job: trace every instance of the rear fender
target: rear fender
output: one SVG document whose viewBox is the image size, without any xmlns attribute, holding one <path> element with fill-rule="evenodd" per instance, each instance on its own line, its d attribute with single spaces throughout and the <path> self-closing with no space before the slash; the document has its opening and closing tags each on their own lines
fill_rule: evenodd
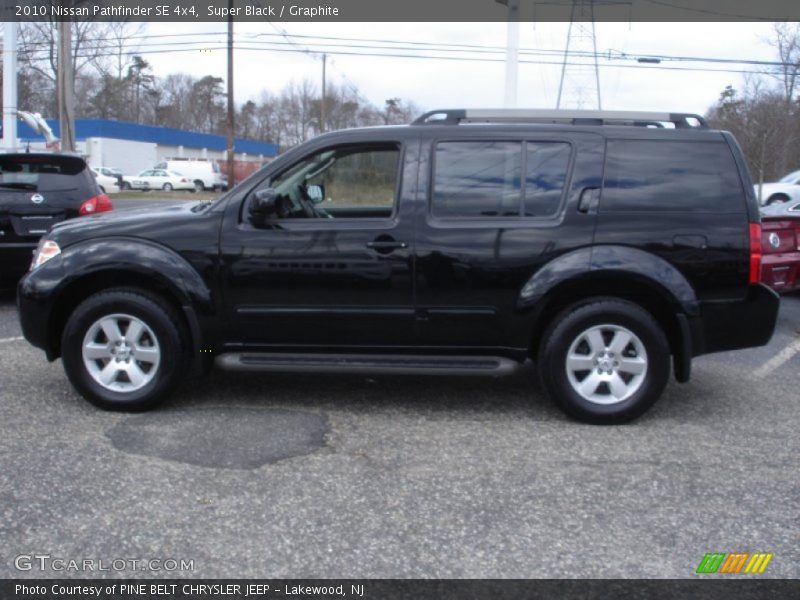
<svg viewBox="0 0 800 600">
<path fill-rule="evenodd" d="M 616 277 L 624 276 L 643 284 L 657 291 L 688 316 L 695 316 L 699 314 L 699 304 L 695 291 L 683 275 L 673 266 L 662 258 L 638 249 L 612 245 L 581 248 L 558 257 L 537 271 L 525 284 L 521 290 L 517 302 L 517 308 L 522 311 L 533 310 L 551 292 L 564 283 L 576 281 L 582 279 L 596 279 L 606 275 Z"/>
</svg>

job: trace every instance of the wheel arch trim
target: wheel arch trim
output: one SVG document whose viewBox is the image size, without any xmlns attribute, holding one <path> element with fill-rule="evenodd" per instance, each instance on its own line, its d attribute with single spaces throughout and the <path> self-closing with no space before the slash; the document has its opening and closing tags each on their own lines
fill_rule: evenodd
<svg viewBox="0 0 800 600">
<path fill-rule="evenodd" d="M 59 310 L 59 303 L 73 294 L 84 296 L 77 290 L 91 282 L 103 277 L 104 283 L 116 287 L 135 287 L 143 281 L 151 281 L 170 295 L 181 315 L 186 319 L 193 358 L 199 357 L 199 349 L 207 346 L 211 335 L 206 317 L 216 313 L 212 293 L 196 269 L 183 257 L 173 250 L 150 241 L 133 238 L 106 237 L 89 240 L 68 246 L 62 250 L 59 260 L 61 273 L 69 275 L 60 280 L 50 293 L 50 308 L 47 326 L 48 343 L 45 349 L 50 360 L 58 356 L 58 336 L 55 332 L 62 320 L 68 317 Z M 126 279 L 125 274 L 137 276 L 135 280 Z"/>
<path fill-rule="evenodd" d="M 579 249 L 562 255 L 546 264 L 527 280 L 518 296 L 517 309 L 523 311 L 532 310 L 563 284 L 575 283 L 585 280 L 596 280 L 604 278 L 628 278 L 637 284 L 648 287 L 688 316 L 699 315 L 699 301 L 693 287 L 677 269 L 662 258 L 639 249 L 614 245 L 604 245 Z"/>
</svg>

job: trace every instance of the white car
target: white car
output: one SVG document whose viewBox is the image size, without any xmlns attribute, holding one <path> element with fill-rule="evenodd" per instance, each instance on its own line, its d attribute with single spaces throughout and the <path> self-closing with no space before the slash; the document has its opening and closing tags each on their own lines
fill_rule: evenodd
<svg viewBox="0 0 800 600">
<path fill-rule="evenodd" d="M 95 168 L 91 168 L 91 171 L 101 191 L 106 194 L 116 193 L 120 191 L 117 178 L 104 174 Z"/>
<path fill-rule="evenodd" d="M 192 180 L 196 191 L 211 190 L 221 190 L 227 188 L 227 182 L 223 177 L 217 161 L 204 159 L 199 160 L 195 159 L 167 159 L 153 166 L 156 169 L 171 170 L 179 172 Z"/>
<path fill-rule="evenodd" d="M 763 184 L 759 198 L 759 184 L 754 186 L 756 196 L 764 206 L 768 205 L 784 203 L 790 201 L 800 201 L 800 171 L 795 171 L 788 174 L 775 183 L 767 183 Z"/>
<path fill-rule="evenodd" d="M 188 178 L 178 172 L 159 169 L 151 169 L 140 172 L 137 176 L 123 177 L 123 185 L 128 189 L 150 190 L 159 189 L 168 192 L 174 190 L 194 190 L 194 183 Z"/>
</svg>

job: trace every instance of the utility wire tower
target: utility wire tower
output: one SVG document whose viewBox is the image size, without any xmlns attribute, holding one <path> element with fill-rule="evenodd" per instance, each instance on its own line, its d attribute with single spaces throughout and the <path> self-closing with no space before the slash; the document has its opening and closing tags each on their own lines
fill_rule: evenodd
<svg viewBox="0 0 800 600">
<path fill-rule="evenodd" d="M 572 0 L 571 15 L 563 59 L 556 108 L 595 108 L 602 111 L 601 91 L 595 30 L 595 0 Z"/>
</svg>

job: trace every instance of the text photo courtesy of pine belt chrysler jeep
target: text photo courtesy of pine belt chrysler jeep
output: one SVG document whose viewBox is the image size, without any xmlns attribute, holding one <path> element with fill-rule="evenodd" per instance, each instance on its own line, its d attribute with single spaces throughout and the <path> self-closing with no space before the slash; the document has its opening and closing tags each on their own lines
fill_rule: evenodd
<svg viewBox="0 0 800 600">
<path fill-rule="evenodd" d="M 443 110 L 425 114 L 409 126 L 357 129 L 324 134 L 286 153 L 213 203 L 180 204 L 155 211 L 110 214 L 57 225 L 42 241 L 33 269 L 18 285 L 19 312 L 25 337 L 53 360 L 61 356 L 69 380 L 84 397 L 102 408 L 138 410 L 155 406 L 188 373 L 201 374 L 212 367 L 245 371 L 372 372 L 415 374 L 503 375 L 530 359 L 537 365 L 546 392 L 571 416 L 591 423 L 620 423 L 641 415 L 659 398 L 672 372 L 679 383 L 689 380 L 693 356 L 766 344 L 773 333 L 779 305 L 778 295 L 760 283 L 761 237 L 758 206 L 742 153 L 731 134 L 712 130 L 696 115 L 639 112 Z"/>
</svg>

